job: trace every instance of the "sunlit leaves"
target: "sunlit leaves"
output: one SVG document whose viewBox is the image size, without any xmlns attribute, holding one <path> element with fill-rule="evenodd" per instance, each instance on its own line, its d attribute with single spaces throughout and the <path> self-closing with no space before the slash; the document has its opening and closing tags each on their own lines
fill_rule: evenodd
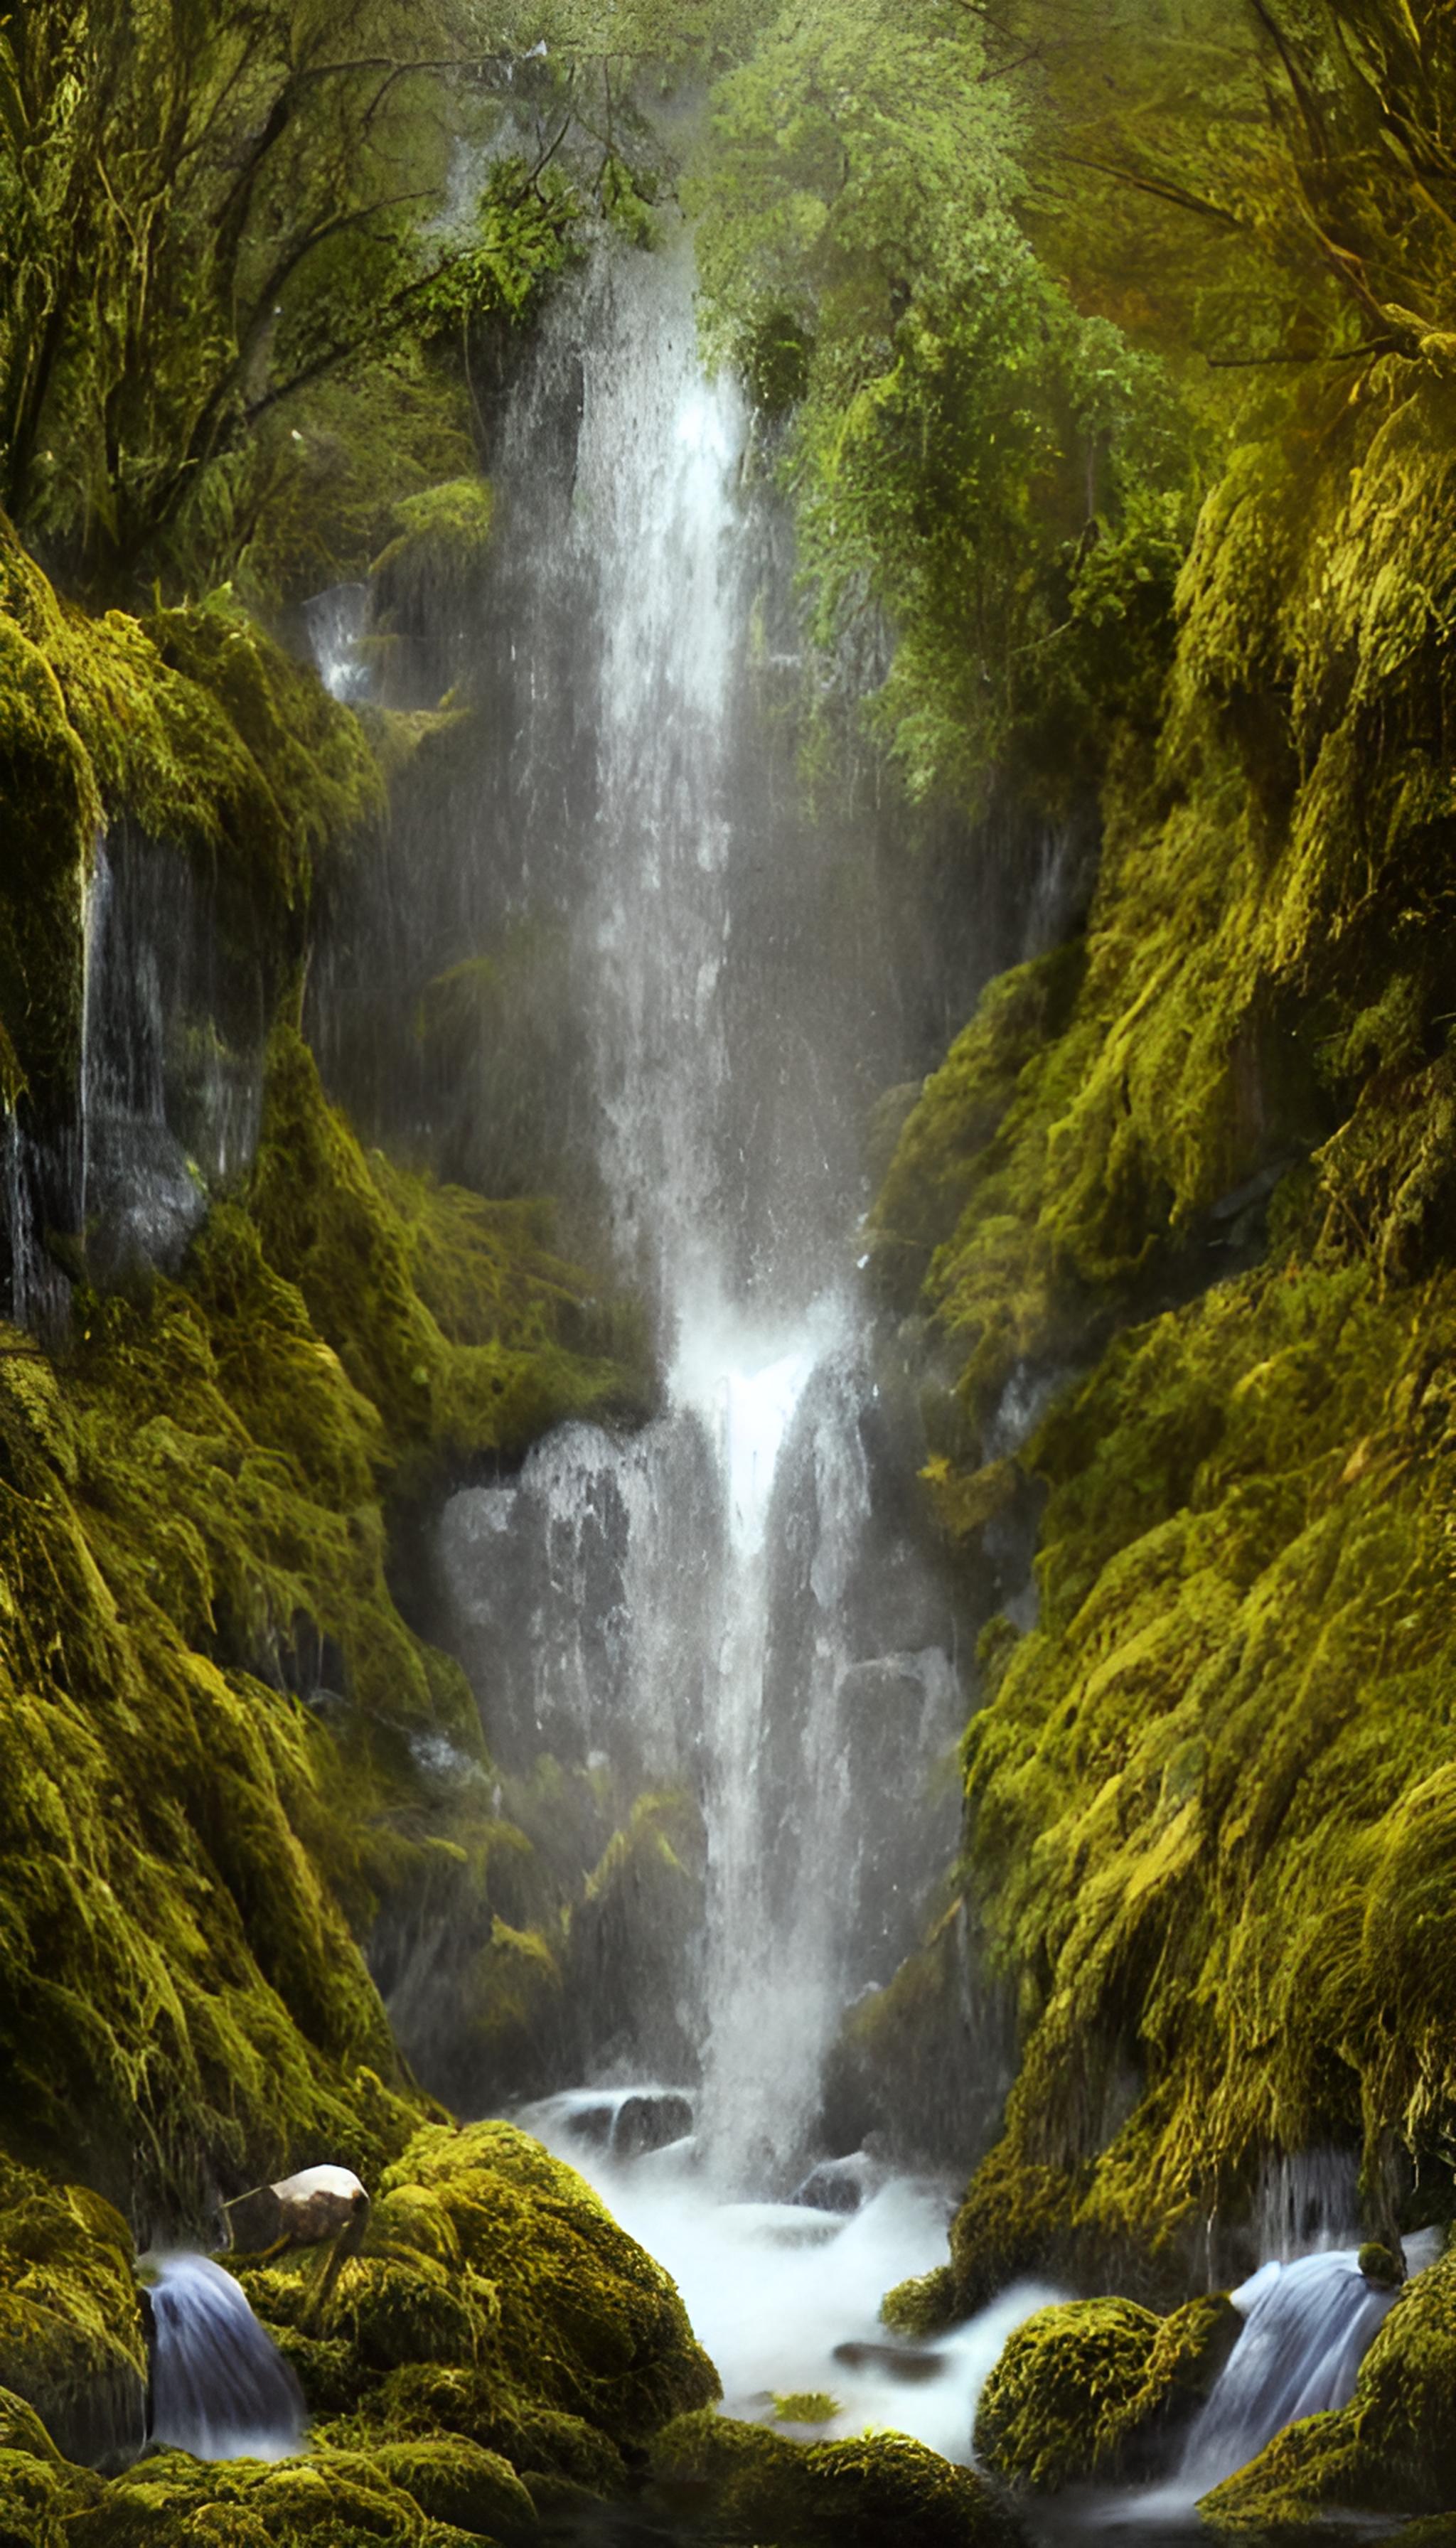
<svg viewBox="0 0 1456 2548">
<path fill-rule="evenodd" d="M 890 9 L 886 0 L 825 0 L 785 11 L 714 93 L 710 135 L 693 179 L 708 348 L 737 365 L 767 411 L 797 410 L 782 464 L 795 499 L 815 645 L 820 723 L 837 692 L 863 689 L 865 664 L 889 655 L 867 714 L 913 794 L 982 806 L 1014 758 L 1043 763 L 1037 785 L 1066 791 L 1092 774 L 1105 678 L 1136 693 L 1159 677 L 1173 580 L 1192 513 L 1188 426 L 1159 365 L 1105 319 L 1084 317 L 1034 248 L 1023 222 L 1032 185 L 1033 96 L 1010 54 L 976 15 L 939 0 Z"/>
</svg>

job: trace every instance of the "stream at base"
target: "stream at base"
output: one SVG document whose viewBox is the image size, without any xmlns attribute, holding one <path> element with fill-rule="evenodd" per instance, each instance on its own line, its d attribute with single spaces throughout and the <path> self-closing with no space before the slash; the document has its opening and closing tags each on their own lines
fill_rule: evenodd
<svg viewBox="0 0 1456 2548">
<path fill-rule="evenodd" d="M 944 2263 L 954 2189 L 944 2182 L 888 2173 L 867 2153 L 816 2165 L 789 2202 L 736 2199 L 714 2180 L 710 2159 L 693 2131 L 690 2090 L 641 2084 L 628 2088 L 568 2091 L 520 2110 L 515 2120 L 587 2175 L 618 2220 L 671 2273 L 723 2383 L 722 2412 L 807 2442 L 850 2437 L 872 2429 L 906 2434 L 957 2463 L 974 2466 L 972 2437 L 979 2396 L 1010 2335 L 1036 2312 L 1072 2295 L 1030 2279 L 1010 2286 L 976 2316 L 924 2343 L 889 2334 L 877 2315 L 885 2291 Z M 1284 2425 L 1349 2403 L 1362 2359 L 1397 2296 L 1361 2273 L 1356 2248 L 1326 2248 L 1286 2260 L 1272 2259 L 1230 2295 L 1244 2327 L 1201 2410 L 1168 2442 L 1164 2469 L 1140 2485 L 1072 2488 L 1056 2498 L 1019 2500 L 1034 2534 L 1048 2541 L 1176 2542 L 1201 2535 L 1198 2499 L 1249 2462 Z M 1432 2261 L 1440 2241 L 1426 2233 L 1407 2244 L 1408 2274 Z"/>
<path fill-rule="evenodd" d="M 888 2337 L 877 2314 L 886 2289 L 944 2263 L 952 2189 L 932 2181 L 866 2171 L 864 2199 L 851 2212 L 821 2208 L 840 2194 L 830 2167 L 813 2171 L 801 2202 L 727 2200 L 698 2166 L 690 2138 L 635 2156 L 613 2156 L 614 2120 L 666 2092 L 640 2090 L 612 2094 L 569 2093 L 526 2109 L 515 2119 L 588 2176 L 619 2221 L 671 2273 L 723 2383 L 723 2412 L 745 2420 L 771 2419 L 793 2438 L 831 2439 L 877 2427 L 905 2432 L 954 2460 L 966 2462 L 978 2393 L 1012 2329 L 1036 2310 L 1067 2295 L 1046 2285 L 1020 2282 L 983 2313 L 933 2345 L 917 2346 Z M 831 2399 L 837 2410 L 806 2424 L 775 2415 L 775 2401 L 812 2399 L 818 2411 Z"/>
</svg>

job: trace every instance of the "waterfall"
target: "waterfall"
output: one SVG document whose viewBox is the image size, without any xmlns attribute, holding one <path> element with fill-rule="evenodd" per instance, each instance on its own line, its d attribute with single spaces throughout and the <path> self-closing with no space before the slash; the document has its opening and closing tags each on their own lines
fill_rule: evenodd
<svg viewBox="0 0 1456 2548">
<path fill-rule="evenodd" d="M 691 241 L 685 231 L 654 255 L 612 246 L 561 292 L 507 407 L 496 459 L 497 546 L 478 682 L 483 734 L 479 790 L 442 904 L 477 939 L 546 912 L 566 938 L 578 1064 L 561 1082 L 621 1265 L 652 1305 L 667 1381 L 664 1412 L 633 1438 L 572 1423 L 535 1448 L 516 1480 L 465 1489 L 448 1505 L 438 1543 L 448 1638 L 472 1675 L 497 1762 L 521 1774 L 543 1753 L 610 1780 L 616 1797 L 681 1788 L 701 1814 L 703 1872 L 696 1932 L 673 1943 L 672 1979 L 603 2014 L 576 2088 L 693 2071 L 697 2151 L 724 2190 L 785 2193 L 816 2155 L 822 2060 L 855 1994 L 885 1983 L 916 1940 L 924 1892 L 955 1847 L 955 1791 L 928 1802 L 929 1770 L 958 1729 L 950 1601 L 905 1502 L 888 1516 L 870 1356 L 851 1275 L 867 1107 L 917 1047 L 893 952 L 907 925 L 866 832 L 815 825 L 801 803 L 775 689 L 796 655 L 791 546 L 737 385 L 704 377 L 696 347 Z M 408 1981 L 391 2005 L 410 2041 Z"/>
<path fill-rule="evenodd" d="M 295 2375 L 255 2318 L 243 2291 L 232 2276 L 201 2255 L 181 2251 L 142 2260 L 149 2315 L 150 2372 L 147 2436 L 154 2446 L 182 2449 L 206 2460 L 240 2458 L 278 2460 L 295 2454 L 301 2446 L 305 2424 L 303 2401 Z"/>
<path fill-rule="evenodd" d="M 1358 2158 L 1353 2151 L 1320 2147 L 1268 2157 L 1261 2171 L 1255 2207 L 1256 2253 L 1284 2263 L 1316 2252 L 1345 2247 L 1358 2235 L 1360 2217 Z"/>
<path fill-rule="evenodd" d="M 1349 2402 L 1361 2360 L 1397 2295 L 1368 2281 L 1359 2269 L 1356 2250 L 1309 2254 L 1291 2263 L 1269 2262 L 1231 2297 L 1246 2320 L 1228 2362 L 1187 2439 L 1182 2476 L 1202 2493 L 1249 2462 L 1284 2425 Z"/>
</svg>

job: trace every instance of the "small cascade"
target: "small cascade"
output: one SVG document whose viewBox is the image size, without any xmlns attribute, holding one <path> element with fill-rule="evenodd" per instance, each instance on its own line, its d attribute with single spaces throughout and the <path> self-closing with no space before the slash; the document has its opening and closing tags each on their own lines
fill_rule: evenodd
<svg viewBox="0 0 1456 2548">
<path fill-rule="evenodd" d="M 307 600 L 303 609 L 309 643 L 321 682 L 330 695 L 341 702 L 357 705 L 372 697 L 374 674 L 363 647 L 371 629 L 374 599 L 368 584 L 351 582 L 329 588 Z"/>
<path fill-rule="evenodd" d="M 204 2256 L 178 2251 L 142 2260 L 150 2317 L 149 2439 L 154 2446 L 180 2448 L 204 2460 L 287 2458 L 301 2449 L 307 2418 L 297 2379 L 254 2316 L 242 2289 L 232 2276 Z"/>
<path fill-rule="evenodd" d="M 1246 2321 L 1220 2379 L 1187 2438 L 1182 2467 L 1182 2478 L 1202 2494 L 1251 2460 L 1288 2423 L 1348 2403 L 1362 2359 L 1397 2295 L 1370 2282 L 1359 2269 L 1356 2249 L 1310 2254 L 1289 2263 L 1269 2262 L 1231 2296 Z"/>
<path fill-rule="evenodd" d="M 1259 2180 L 1254 2219 L 1258 2255 L 1283 2262 L 1358 2243 L 1360 2215 L 1358 2159 L 1353 2151 L 1319 2147 L 1266 2158 Z"/>
<path fill-rule="evenodd" d="M 151 1269 L 173 1270 L 205 1212 L 208 1191 L 244 1172 L 255 1149 L 261 1109 L 261 1054 L 268 1015 L 267 990 L 258 972 L 228 944 L 232 915 L 187 856 L 122 830 L 98 846 L 86 906 L 82 1048 L 79 1087 L 79 1205 L 91 1278 L 107 1286 Z"/>
</svg>

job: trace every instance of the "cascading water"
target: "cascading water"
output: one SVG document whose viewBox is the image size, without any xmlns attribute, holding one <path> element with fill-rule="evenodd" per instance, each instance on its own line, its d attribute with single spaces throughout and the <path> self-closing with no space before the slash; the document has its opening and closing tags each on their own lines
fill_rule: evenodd
<svg viewBox="0 0 1456 2548">
<path fill-rule="evenodd" d="M 786 610 L 773 500 L 750 488 L 750 419 L 731 380 L 706 381 L 696 351 L 689 239 L 663 253 L 609 253 L 558 303 L 531 377 L 516 390 L 498 463 L 500 616 L 512 633 L 493 750 L 496 820 L 483 852 L 512 842 L 522 905 L 553 899 L 569 936 L 591 1152 L 617 1252 L 654 1306 L 668 1371 L 667 1411 L 631 1441 L 574 1424 L 537 1448 L 514 1484 L 466 1491 L 448 1508 L 441 1543 L 453 1640 L 476 1680 L 497 1758 L 522 1770 L 540 1753 L 613 1773 L 623 1793 L 680 1784 L 698 1800 L 705 1839 L 704 1916 L 679 1959 L 673 2026 L 646 2006 L 594 2048 L 619 2072 L 677 2067 L 684 2050 L 700 2075 L 699 2144 L 722 2183 L 784 2192 L 811 2155 L 822 2058 L 846 2000 L 887 1979 L 915 1937 L 917 1861 L 932 1875 L 954 1841 L 954 1801 L 926 1806 L 926 1767 L 954 1738 L 956 1716 L 947 1597 L 908 1545 L 875 1554 L 865 1423 L 874 1393 L 841 1276 L 860 1194 L 860 1113 L 899 1057 L 875 893 L 853 847 L 815 833 L 797 808 L 762 694 L 768 624 Z"/>
<path fill-rule="evenodd" d="M 206 2257 L 190 2252 L 172 2252 L 141 2261 L 148 2302 L 150 2370 L 147 2422 L 150 2444 L 187 2451 L 202 2459 L 284 2459 L 300 2450 L 307 2418 L 297 2378 L 258 2321 L 237 2280 Z"/>
<path fill-rule="evenodd" d="M 740 2404 L 774 2386 L 836 2386 L 848 2421 L 915 2419 L 883 2368 L 882 2289 L 944 2256 L 947 2195 L 864 2163 L 864 2207 L 855 2218 L 782 2202 L 817 2158 L 824 2057 L 855 1995 L 885 1984 L 916 1940 L 927 1886 L 955 1850 L 956 1784 L 930 1785 L 959 1720 L 950 1598 L 909 1515 L 887 1511 L 870 1348 L 846 1276 L 863 1186 L 862 1122 L 911 1046 L 887 953 L 899 923 L 861 844 L 816 830 L 803 814 L 772 713 L 773 658 L 792 651 L 791 566 L 770 490 L 755 485 L 750 421 L 734 385 L 704 379 L 695 344 L 689 240 L 653 257 L 614 250 L 560 298 L 497 453 L 496 625 L 504 627 L 474 877 L 457 890 L 480 911 L 511 862 L 503 918 L 551 907 L 567 937 L 582 1062 L 574 1096 L 618 1254 L 654 1308 L 667 1375 L 665 1411 L 629 1439 L 578 1422 L 537 1445 L 517 1479 L 453 1498 L 439 1539 L 449 1637 L 475 1680 L 496 1760 L 517 1774 L 544 1753 L 633 1794 L 682 1787 L 700 1814 L 703 1869 L 692 1934 L 638 1944 L 578 2026 L 579 2083 L 530 2110 L 532 2124 L 609 2187 L 614 2207 L 674 2270 Z M 917 2389 L 919 2428 L 960 2455 L 968 2449 L 970 2397 L 1010 2320 L 1005 2308 L 965 2356 Z M 416 1961 L 391 1996 L 406 2044 L 416 2041 L 430 1976 Z"/>
<path fill-rule="evenodd" d="M 477 802 L 436 919 L 437 954 L 546 926 L 564 949 L 573 1030 L 555 1092 L 593 1167 L 586 1193 L 655 1313 L 667 1376 L 664 1411 L 631 1437 L 575 1422 L 536 1446 L 517 1478 L 457 1494 L 439 1534 L 446 1634 L 472 1675 L 501 1774 L 520 1779 L 546 1755 L 630 1806 L 671 1788 L 691 1798 L 702 1840 L 696 1914 L 614 1936 L 523 2120 L 598 2181 L 621 2220 L 673 2270 L 738 2412 L 765 2412 L 776 2391 L 829 2393 L 828 2432 L 886 2421 L 966 2458 L 977 2389 L 1016 2320 L 1055 2295 L 1023 2286 L 929 2353 L 885 2342 L 876 2312 L 883 2289 L 944 2259 L 947 2190 L 822 2137 L 825 2057 L 856 1995 L 885 1984 L 918 1937 L 925 1880 L 954 1854 L 958 1797 L 930 1798 L 926 1774 L 959 1719 L 953 1613 L 922 1543 L 885 1505 L 871 1341 L 845 1274 L 862 1184 L 860 1119 L 915 1042 L 893 1009 L 892 920 L 868 861 L 806 821 L 775 735 L 765 666 L 792 650 L 791 569 L 771 495 L 754 483 L 752 430 L 735 388 L 703 379 L 694 345 L 689 242 L 662 255 L 610 252 L 561 296 L 508 405 L 494 470 L 499 505 Z M 1172 2514 L 1302 2407 L 1343 2396 L 1386 2300 L 1338 2253 L 1297 2263 L 1246 2290 L 1250 2323 L 1163 2500 Z M 1265 2187 L 1272 2246 L 1334 2234 L 1350 2190 L 1336 2164 Z M 442 1942 L 426 1936 L 397 1977 L 390 2005 L 408 2048 L 422 2053 L 450 1999 L 431 1979 Z M 993 1431 L 1001 1449 L 1024 1439 L 1047 1383 L 1017 1375 Z M 1048 851 L 1045 899 L 1074 891 L 1076 843 Z M 349 678 L 329 619 L 330 679 Z"/>
<path fill-rule="evenodd" d="M 1364 2353 L 1397 2295 L 1367 2280 L 1353 2251 L 1309 2254 L 1291 2263 L 1269 2262 L 1232 2297 L 1246 2321 L 1227 2365 L 1189 2436 L 1183 2463 L 1183 2479 L 1200 2495 L 1248 2462 L 1286 2424 L 1349 2402 Z"/>
</svg>

